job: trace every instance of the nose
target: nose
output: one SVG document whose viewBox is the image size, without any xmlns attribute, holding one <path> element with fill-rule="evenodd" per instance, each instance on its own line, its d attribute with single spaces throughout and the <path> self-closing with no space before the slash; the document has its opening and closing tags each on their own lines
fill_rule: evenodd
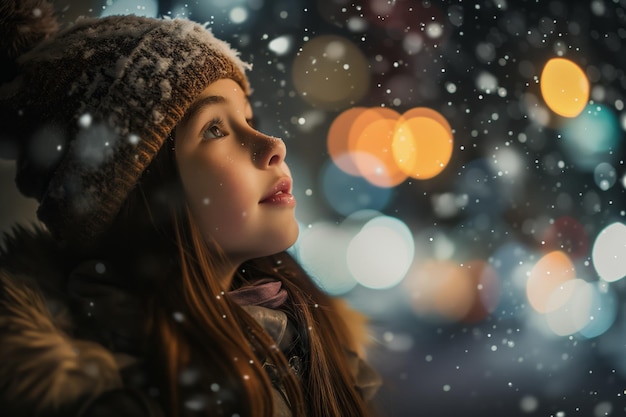
<svg viewBox="0 0 626 417">
<path fill-rule="evenodd" d="M 262 169 L 274 166 L 277 166 L 284 162 L 286 155 L 286 146 L 282 139 L 276 137 L 265 135 L 259 132 L 255 132 L 255 134 L 251 141 L 252 159 L 255 165 Z"/>
</svg>

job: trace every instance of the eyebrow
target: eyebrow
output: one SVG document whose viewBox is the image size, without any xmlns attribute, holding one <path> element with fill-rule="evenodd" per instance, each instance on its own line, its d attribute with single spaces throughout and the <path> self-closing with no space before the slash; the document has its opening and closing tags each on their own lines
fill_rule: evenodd
<svg viewBox="0 0 626 417">
<path fill-rule="evenodd" d="M 227 102 L 226 98 L 222 96 L 212 96 L 214 95 L 201 98 L 192 103 L 187 111 L 183 117 L 180 123 L 186 123 L 195 116 L 198 112 L 204 108 L 215 104 L 219 104 Z"/>
</svg>

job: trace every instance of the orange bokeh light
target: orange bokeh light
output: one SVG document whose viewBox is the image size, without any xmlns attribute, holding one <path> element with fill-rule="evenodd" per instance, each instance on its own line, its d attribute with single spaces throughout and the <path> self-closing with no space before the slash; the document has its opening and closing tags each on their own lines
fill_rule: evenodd
<svg viewBox="0 0 626 417">
<path fill-rule="evenodd" d="M 476 300 L 476 293 L 473 288 L 474 283 L 470 276 L 468 270 L 455 263 L 445 260 L 428 260 L 417 267 L 414 274 L 408 275 L 404 282 L 411 297 L 411 306 L 418 315 L 435 316 L 448 321 L 460 321 L 468 314 Z"/>
<path fill-rule="evenodd" d="M 361 176 L 374 185 L 381 187 L 392 187 L 401 183 L 409 176 L 418 179 L 429 179 L 439 174 L 449 162 L 452 153 L 453 143 L 452 129 L 446 119 L 439 113 L 431 109 L 422 107 L 411 109 L 401 115 L 395 110 L 384 107 L 367 108 L 363 107 L 354 107 L 340 113 L 331 124 L 327 137 L 327 144 L 329 155 L 337 167 L 348 174 L 355 176 Z"/>
<path fill-rule="evenodd" d="M 553 58 L 548 61 L 543 69 L 540 80 L 540 86 L 542 95 L 546 103 L 550 109 L 559 115 L 566 117 L 574 117 L 581 113 L 588 102 L 590 89 L 589 82 L 585 74 L 581 68 L 573 62 L 564 58 Z"/>
<path fill-rule="evenodd" d="M 349 155 L 349 141 L 350 133 L 355 121 L 368 108 L 362 107 L 354 107 L 344 111 L 337 116 L 331 124 L 329 130 L 327 137 L 327 148 L 330 156 L 333 161 L 340 169 L 349 174 L 355 176 L 359 175 L 359 171 L 352 158 L 344 156 Z"/>
<path fill-rule="evenodd" d="M 353 160 L 362 176 L 371 183 L 380 187 L 390 187 L 398 185 L 406 179 L 407 175 L 401 171 L 395 162 L 392 151 L 392 144 L 396 123 L 400 116 L 396 111 L 386 108 L 373 108 L 363 112 L 355 119 L 353 127 L 350 131 L 349 142 L 349 147 Z"/>
<path fill-rule="evenodd" d="M 393 154 L 398 167 L 409 176 L 416 179 L 427 179 L 435 177 L 446 167 L 451 157 L 453 148 L 453 138 L 451 128 L 443 116 L 431 109 L 423 108 L 415 108 L 403 114 L 398 123 L 392 145 Z"/>
<path fill-rule="evenodd" d="M 552 251 L 543 256 L 534 266 L 531 271 L 526 286 L 526 290 L 528 301 L 535 310 L 541 313 L 546 313 L 559 307 L 560 306 L 549 302 L 554 292 L 558 290 L 569 280 L 575 279 L 576 275 L 574 265 L 568 256 L 563 251 Z"/>
</svg>

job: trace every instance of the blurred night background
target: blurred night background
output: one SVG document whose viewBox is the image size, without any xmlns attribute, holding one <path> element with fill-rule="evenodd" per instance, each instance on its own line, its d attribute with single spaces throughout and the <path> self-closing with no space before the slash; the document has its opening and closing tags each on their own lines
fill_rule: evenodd
<svg viewBox="0 0 626 417">
<path fill-rule="evenodd" d="M 55 0 L 62 21 L 70 22 L 81 15 L 135 14 L 189 18 L 209 25 L 215 34 L 239 50 L 243 59 L 252 63 L 252 102 L 260 130 L 285 139 L 294 180 L 301 234 L 292 251 L 326 291 L 346 297 L 353 306 L 370 317 L 373 336 L 368 356 L 385 380 L 375 401 L 383 417 L 496 416 L 594 417 L 626 415 L 626 257 L 626 226 L 624 144 L 626 125 L 626 0 L 529 0 L 525 1 L 349 0 Z M 13 188 L 13 165 L 1 162 L 3 203 L 0 207 L 0 229 L 7 230 L 12 221 L 34 219 L 35 202 L 21 198 Z"/>
</svg>

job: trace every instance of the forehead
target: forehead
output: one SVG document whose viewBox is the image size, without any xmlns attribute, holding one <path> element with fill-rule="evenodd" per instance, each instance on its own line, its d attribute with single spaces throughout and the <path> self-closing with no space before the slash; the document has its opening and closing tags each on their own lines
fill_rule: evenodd
<svg viewBox="0 0 626 417">
<path fill-rule="evenodd" d="M 216 94 L 220 94 L 227 95 L 243 99 L 247 99 L 246 98 L 244 91 L 239 84 L 235 81 L 229 78 L 223 78 L 225 79 L 220 79 L 212 83 L 201 93 L 199 97 L 207 95 Z"/>
<path fill-rule="evenodd" d="M 200 94 L 188 108 L 180 124 L 185 124 L 189 122 L 203 110 L 208 106 L 219 104 L 224 104 L 239 108 L 243 107 L 247 111 L 250 107 L 248 99 L 244 91 L 238 83 L 231 79 L 221 79 L 212 83 L 204 90 Z"/>
</svg>

